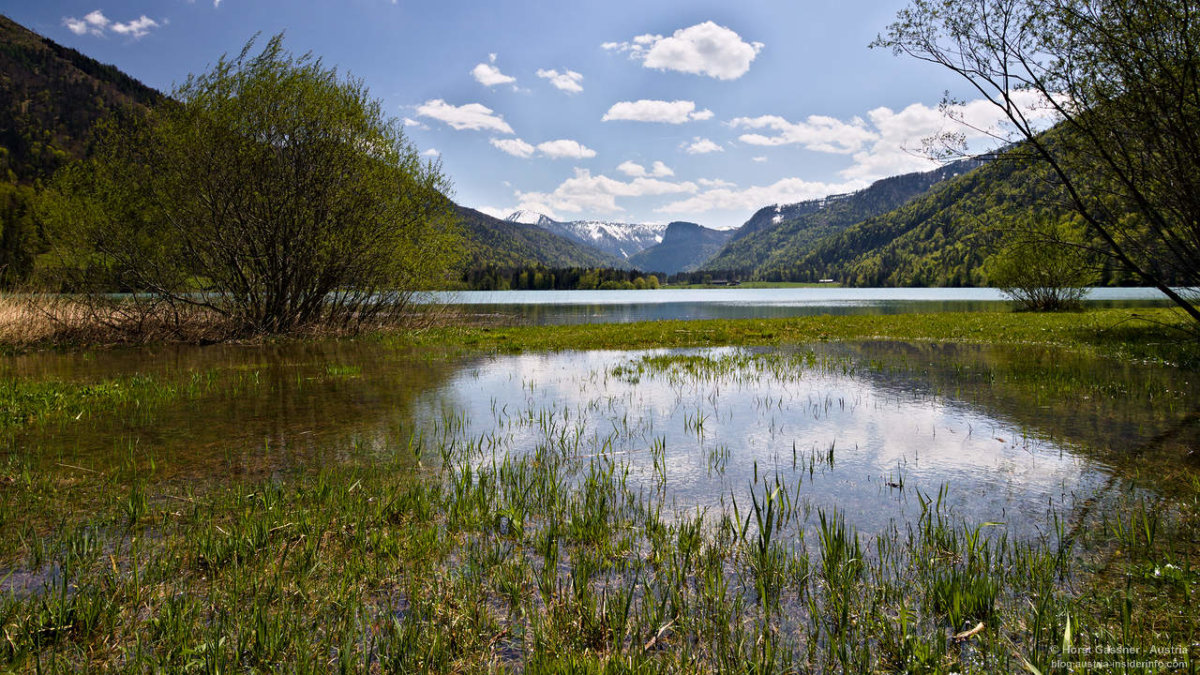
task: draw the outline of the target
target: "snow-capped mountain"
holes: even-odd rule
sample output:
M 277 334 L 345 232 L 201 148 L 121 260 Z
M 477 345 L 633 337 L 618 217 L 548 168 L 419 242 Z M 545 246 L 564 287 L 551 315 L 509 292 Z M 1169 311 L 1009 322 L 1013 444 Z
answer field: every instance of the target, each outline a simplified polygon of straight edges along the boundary
M 596 221 L 581 221 L 559 222 L 537 212 L 521 210 L 511 214 L 505 219 L 511 222 L 535 225 L 549 231 L 626 259 L 644 250 L 661 242 L 668 225 L 655 223 L 637 224 Z

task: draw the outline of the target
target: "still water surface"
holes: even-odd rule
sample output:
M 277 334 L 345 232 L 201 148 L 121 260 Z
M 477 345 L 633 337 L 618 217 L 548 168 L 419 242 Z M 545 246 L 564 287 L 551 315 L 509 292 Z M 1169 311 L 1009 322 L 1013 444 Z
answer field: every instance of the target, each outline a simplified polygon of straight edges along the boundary
M 464 313 L 486 319 L 541 325 L 591 323 L 618 323 L 670 319 L 778 318 L 809 315 L 882 314 L 943 311 L 994 311 L 1006 309 L 1012 305 L 999 290 L 988 288 L 772 288 L 678 289 L 667 288 L 658 290 L 566 291 L 471 291 L 430 293 L 425 298 L 427 302 L 453 306 Z M 1093 307 L 1143 307 L 1168 305 L 1158 290 L 1150 288 L 1105 288 L 1092 289 L 1086 302 Z
M 721 509 L 745 500 L 754 477 L 778 476 L 803 504 L 816 508 L 838 507 L 863 532 L 876 532 L 894 522 L 911 522 L 920 509 L 916 494 L 935 495 L 945 485 L 956 513 L 971 520 L 1004 522 L 1015 533 L 1032 534 L 1048 509 L 1092 502 L 1139 475 L 1145 489 L 1169 491 L 1172 475 L 1196 470 L 1198 384 L 1185 371 L 1064 356 L 1054 351 L 892 343 L 800 346 L 781 350 L 723 349 L 634 352 L 610 351 L 468 356 L 404 351 L 367 341 L 256 347 L 158 348 L 89 354 L 31 354 L 3 361 L 3 376 L 82 380 L 150 372 L 209 382 L 177 403 L 138 405 L 96 416 L 84 411 L 5 439 L 7 459 L 66 473 L 63 465 L 103 470 L 133 456 L 152 460 L 161 493 L 238 480 L 288 479 L 327 464 L 411 451 L 409 442 L 472 444 L 476 463 L 529 453 L 539 445 L 553 444 L 581 462 L 615 462 L 628 468 L 631 482 L 679 509 Z M 437 452 L 430 449 L 423 464 L 436 464 Z

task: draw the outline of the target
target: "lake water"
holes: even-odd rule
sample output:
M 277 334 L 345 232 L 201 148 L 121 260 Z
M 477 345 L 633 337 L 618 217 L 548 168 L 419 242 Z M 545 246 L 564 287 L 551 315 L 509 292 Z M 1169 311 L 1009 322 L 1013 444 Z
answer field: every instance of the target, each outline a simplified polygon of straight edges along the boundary
M 1012 303 L 998 290 L 988 288 L 752 288 L 679 289 L 666 288 L 657 290 L 567 291 L 466 291 L 429 293 L 426 302 L 453 306 L 462 313 L 485 320 L 541 325 L 592 323 L 618 323 L 657 320 L 776 318 L 810 315 L 881 314 L 945 311 L 994 311 L 1011 307 Z M 1160 292 L 1152 288 L 1103 288 L 1091 289 L 1086 304 L 1095 307 L 1142 307 L 1167 305 Z
M 1052 350 L 880 343 L 800 346 L 779 350 L 729 349 L 576 352 L 464 356 L 398 350 L 369 341 L 263 346 L 166 347 L 81 354 L 32 354 L 4 359 L 0 371 L 6 377 L 86 381 L 145 373 L 219 383 L 172 402 L 92 415 L 86 408 L 5 439 L 8 466 L 31 465 L 44 472 L 103 471 L 136 456 L 139 465 L 153 463 L 156 495 L 201 488 L 206 483 L 291 476 L 330 464 L 410 451 L 410 441 L 476 446 L 472 461 L 487 464 L 505 456 L 519 457 L 550 444 L 583 466 L 595 459 L 625 465 L 634 484 L 678 509 L 727 509 L 734 498 L 743 503 L 755 478 L 778 477 L 809 508 L 837 507 L 864 533 L 911 520 L 920 509 L 916 494 L 933 495 L 947 484 L 949 505 L 971 520 L 1006 522 L 1014 533 L 1032 533 L 1049 507 L 1070 511 L 1076 503 L 1098 501 L 1131 476 L 1148 475 L 1166 490 L 1171 476 L 1197 468 L 1190 449 L 1199 434 L 1193 406 L 1200 389 L 1187 372 L 1062 355 Z

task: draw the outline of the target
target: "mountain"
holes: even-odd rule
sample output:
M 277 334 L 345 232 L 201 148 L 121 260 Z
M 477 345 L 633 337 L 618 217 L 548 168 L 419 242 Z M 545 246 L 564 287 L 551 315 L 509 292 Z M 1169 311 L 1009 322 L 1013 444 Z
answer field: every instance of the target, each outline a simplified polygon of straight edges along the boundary
M 30 31 L 4 16 L 0 16 L 0 145 L 7 151 L 0 154 L 0 176 L 7 176 L 8 182 L 25 182 L 47 177 L 63 163 L 83 156 L 96 122 L 123 108 L 148 106 L 160 100 L 162 95 L 112 66 L 103 64 Z
M 636 224 L 600 221 L 572 221 L 566 222 L 556 221 L 544 215 L 529 211 L 517 211 L 507 217 L 506 221 L 534 225 L 548 231 L 624 259 L 655 245 L 662 241 L 666 226 L 661 224 Z
M 883 179 L 860 191 L 789 205 L 764 207 L 746 223 L 717 256 L 703 265 L 703 269 L 717 271 L 737 271 L 743 276 L 767 280 L 793 280 L 792 263 L 823 239 L 835 235 L 864 220 L 892 211 L 941 182 L 973 170 L 982 164 L 981 160 L 968 159 L 952 163 L 929 172 L 907 174 Z
M 466 268 L 499 267 L 519 268 L 539 265 L 552 268 L 594 268 L 598 267 L 621 268 L 630 267 L 625 260 L 546 230 L 534 225 L 511 220 L 501 220 L 466 207 L 458 206 L 457 211 L 465 230 Z
M 0 288 L 22 282 L 32 271 L 36 255 L 46 248 L 33 207 L 36 194 L 36 184 L 48 178 L 62 165 L 85 156 L 96 122 L 124 109 L 144 107 L 159 101 L 162 95 L 110 65 L 105 65 L 38 35 L 0 14 Z
M 629 263 L 635 267 L 645 271 L 672 274 L 696 269 L 718 253 L 734 234 L 735 230 L 713 230 L 694 223 L 678 221 L 668 224 L 661 242 L 629 257 Z

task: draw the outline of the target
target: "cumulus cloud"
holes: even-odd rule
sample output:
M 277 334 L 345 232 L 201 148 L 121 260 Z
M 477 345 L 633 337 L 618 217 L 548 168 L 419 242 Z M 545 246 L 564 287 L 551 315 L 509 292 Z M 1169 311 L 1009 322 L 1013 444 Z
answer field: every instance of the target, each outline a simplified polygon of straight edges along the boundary
M 525 159 L 532 157 L 535 150 L 534 146 L 518 138 L 512 139 L 501 139 L 491 138 L 490 144 L 504 152 L 513 156 Z
M 80 18 L 64 17 L 62 21 L 63 25 L 76 35 L 90 34 L 96 36 L 103 36 L 109 32 L 138 39 L 144 37 L 153 29 L 160 27 L 160 23 L 144 15 L 127 22 L 115 22 L 106 17 L 101 10 L 95 10 Z
M 869 184 L 861 181 L 850 181 L 843 183 L 832 183 L 808 181 L 798 178 L 784 178 L 770 185 L 750 187 L 738 190 L 729 185 L 716 185 L 685 199 L 672 202 L 655 209 L 661 213 L 689 213 L 694 214 L 717 210 L 754 210 L 770 204 L 791 203 L 822 197 L 831 194 L 854 191 Z
M 574 71 L 564 69 L 561 73 L 553 69 L 540 69 L 536 71 L 537 77 L 548 80 L 553 86 L 562 91 L 570 93 L 578 93 L 584 91 L 581 83 L 583 79 L 582 74 Z
M 573 140 L 565 139 L 560 139 L 537 144 L 537 149 L 543 155 L 552 159 L 585 159 L 595 157 L 597 152 Z
M 648 170 L 642 165 L 627 160 L 618 165 L 617 170 L 631 177 L 669 177 L 674 175 L 674 171 L 660 161 L 654 161 L 651 168 Z
M 627 42 L 606 42 L 601 45 L 605 50 L 625 52 L 633 58 L 642 62 L 644 67 L 702 75 L 724 80 L 736 79 L 744 75 L 764 45 L 759 42 L 746 42 L 734 31 L 709 20 L 693 26 L 677 30 L 669 37 L 651 34 L 640 35 Z
M 667 101 L 642 99 L 637 101 L 624 101 L 613 104 L 603 117 L 601 121 L 613 121 L 620 120 L 680 124 L 694 120 L 704 120 L 712 117 L 712 112 L 708 110 L 695 111 L 695 102 L 683 100 Z
M 868 112 L 865 119 L 856 116 L 847 120 L 815 115 L 795 123 L 774 115 L 738 118 L 729 122 L 732 127 L 773 133 L 746 133 L 739 136 L 740 141 L 749 145 L 766 146 L 796 145 L 812 151 L 852 156 L 853 164 L 840 172 L 841 178 L 852 181 L 869 181 L 888 176 L 936 168 L 938 163 L 929 157 L 922 147 L 925 139 L 948 133 L 957 135 L 965 145 L 964 151 L 977 147 L 980 142 L 1005 137 L 1006 119 L 1003 111 L 983 99 L 943 108 L 914 103 L 897 112 L 887 107 L 879 107 Z M 1015 98 L 1021 110 L 1030 118 L 1048 124 L 1054 112 L 1041 97 L 1032 92 L 1018 92 Z M 766 161 L 757 157 L 753 161 Z
M 511 135 L 513 131 L 500 115 L 495 114 L 493 110 L 479 103 L 472 103 L 461 106 L 455 106 L 440 99 L 433 99 L 417 107 L 416 112 L 419 117 L 426 117 L 443 122 L 457 130 L 488 130 Z
M 440 151 L 434 148 L 429 148 L 421 153 L 422 156 L 431 157 L 435 157 L 440 156 Z
M 415 129 L 424 130 L 430 128 L 421 121 L 406 117 L 402 121 L 403 126 L 407 129 Z
M 737 184 L 721 179 L 700 179 L 696 181 L 701 187 L 708 188 L 726 188 L 735 187 Z
M 545 157 L 552 159 L 588 159 L 596 156 L 596 152 L 574 140 L 564 139 L 542 142 L 535 146 L 520 139 L 493 139 L 489 140 L 493 146 L 511 155 L 525 159 L 531 158 L 536 152 Z
M 724 148 L 707 138 L 695 137 L 692 143 L 686 145 L 685 151 L 689 154 L 706 154 L 714 152 L 723 152 Z
M 574 176 L 566 180 L 551 192 L 516 192 L 517 200 L 530 209 L 553 217 L 552 212 L 566 212 L 611 213 L 625 210 L 616 203 L 617 198 L 624 198 L 665 195 L 697 192 L 700 188 L 693 182 L 673 182 L 640 176 L 626 183 L 603 175 L 593 175 L 585 169 L 576 168 Z
M 490 63 L 478 63 L 471 72 L 475 80 L 481 84 L 488 87 L 504 84 L 508 84 L 516 82 L 516 78 L 504 74 L 498 67 L 494 65 L 496 58 L 496 54 L 489 54 Z
M 769 130 L 776 133 L 769 135 L 758 133 L 743 134 L 738 138 L 743 143 L 761 146 L 799 145 L 807 149 L 826 153 L 849 154 L 861 149 L 865 144 L 878 139 L 878 134 L 868 128 L 866 122 L 856 117 L 847 122 L 832 117 L 813 115 L 800 122 L 791 122 L 779 116 L 765 115 L 753 118 L 745 117 L 736 118 L 730 122 L 731 127 L 759 130 Z
M 754 156 L 753 158 L 752 156 L 752 161 L 759 163 L 766 162 L 768 157 L 764 156 Z

